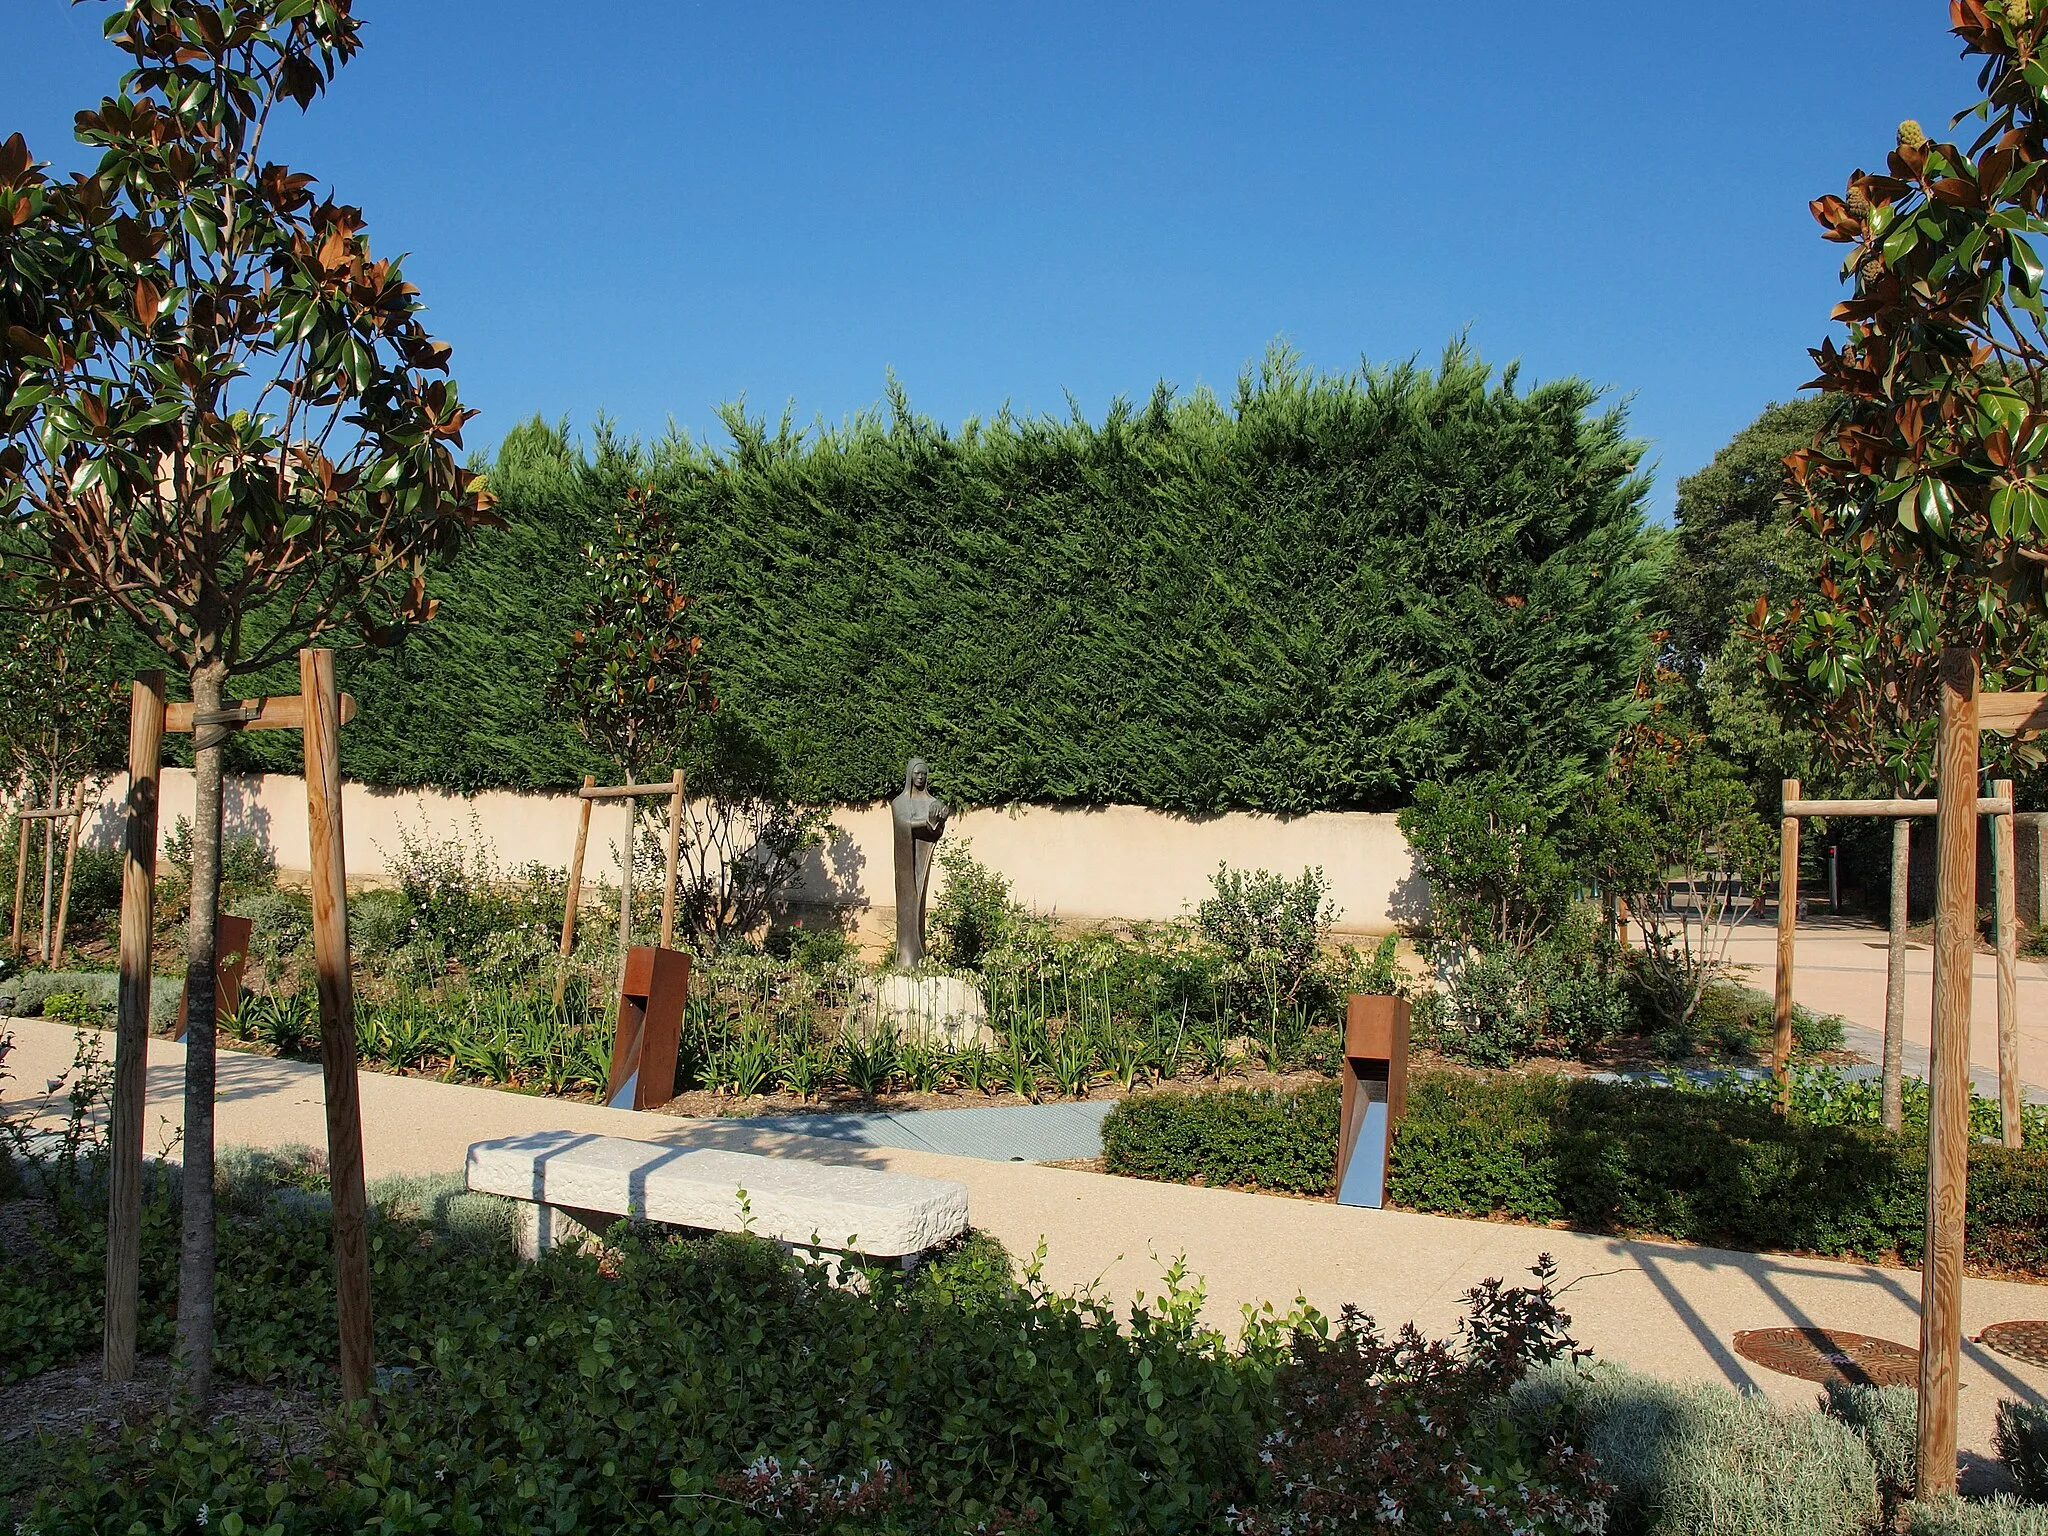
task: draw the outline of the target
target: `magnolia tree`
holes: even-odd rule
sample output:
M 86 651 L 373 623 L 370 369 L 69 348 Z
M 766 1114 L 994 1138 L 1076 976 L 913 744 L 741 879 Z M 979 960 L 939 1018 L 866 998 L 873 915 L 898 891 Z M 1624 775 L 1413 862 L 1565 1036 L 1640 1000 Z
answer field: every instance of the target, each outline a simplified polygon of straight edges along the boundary
M 66 613 L 38 614 L 0 608 L 0 757 L 24 805 L 39 799 L 50 808 L 102 781 L 99 772 L 119 757 L 123 726 L 120 686 L 108 633 L 90 628 Z M 56 819 L 43 820 L 41 894 L 44 959 L 47 964 L 53 919 Z
M 488 492 L 455 458 L 469 413 L 445 375 L 450 350 L 423 327 L 419 297 L 394 260 L 373 258 L 361 212 L 316 192 L 313 177 L 264 158 L 266 131 L 284 103 L 306 109 L 360 46 L 349 0 L 128 0 L 112 7 L 104 30 L 131 62 L 116 95 L 77 115 L 77 139 L 99 156 L 92 171 L 55 178 L 17 135 L 0 147 L 0 489 L 5 565 L 46 610 L 126 618 L 189 683 L 198 716 L 188 964 L 188 1038 L 177 1348 L 193 1392 L 210 1388 L 214 1307 L 213 1110 L 222 752 L 227 726 L 215 723 L 229 677 L 267 666 L 312 641 L 384 643 L 431 616 L 423 567 L 489 518 Z
M 1902 124 L 1882 172 L 1855 171 L 1843 193 L 1811 204 L 1826 238 L 1850 247 L 1842 273 L 1852 292 L 1833 312 L 1845 331 L 1813 352 L 1832 417 L 1810 446 L 1787 457 L 1791 499 L 1825 551 L 1812 591 L 1799 599 L 1759 604 L 1753 622 L 1769 674 L 1782 688 L 1789 709 L 1839 761 L 1873 770 L 1903 793 L 1932 780 L 1940 651 L 1947 645 L 1973 648 L 1991 688 L 2030 691 L 2048 684 L 2048 597 L 2048 312 L 2042 296 L 2048 222 L 2048 9 L 2035 0 L 1954 0 L 1950 14 L 1966 54 L 1981 58 L 1981 102 L 1955 119 L 1958 141 L 1933 141 L 1915 122 Z M 1897 1040 L 1902 1028 L 1902 893 L 1894 891 L 1894 1006 L 1888 1007 L 1886 1117 L 1898 1121 Z M 1993 742 L 1991 762 L 2019 768 L 2040 760 L 2035 745 Z M 1901 881 L 1901 845 L 1895 842 L 1895 885 Z
M 681 538 L 661 501 L 638 486 L 621 490 L 609 542 L 585 550 L 592 585 L 577 628 L 558 664 L 552 697 L 573 714 L 581 734 L 633 784 L 676 762 L 687 746 L 696 716 L 718 708 L 710 681 L 699 659 L 704 644 L 688 620 L 692 601 L 675 574 L 684 562 Z M 628 798 L 627 835 L 622 845 L 621 948 L 629 942 L 636 800 Z

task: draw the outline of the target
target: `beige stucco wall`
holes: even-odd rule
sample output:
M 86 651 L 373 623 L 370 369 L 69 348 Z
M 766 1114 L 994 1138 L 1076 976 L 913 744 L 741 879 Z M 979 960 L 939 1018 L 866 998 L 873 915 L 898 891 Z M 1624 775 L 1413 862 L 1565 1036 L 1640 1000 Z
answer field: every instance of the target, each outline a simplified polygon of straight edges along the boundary
M 1081 808 L 1026 805 L 968 812 L 953 819 L 946 836 L 970 839 L 978 859 L 1010 878 L 1020 901 L 1071 922 L 1176 918 L 1206 894 L 1218 864 L 1292 874 L 1319 865 L 1329 879 L 1343 930 L 1363 934 L 1385 933 L 1422 895 L 1412 856 L 1390 814 L 1322 813 L 1286 818 L 1247 812 L 1191 818 L 1133 806 Z M 346 858 L 351 878 L 380 878 L 399 853 L 402 835 L 486 841 L 499 867 L 510 870 L 533 860 L 564 868 L 572 853 L 578 804 L 574 795 L 375 790 L 351 783 L 343 793 Z M 870 911 L 866 929 L 892 902 L 890 824 L 887 804 L 842 807 L 833 814 L 838 835 L 807 864 L 797 901 Z M 224 790 L 227 831 L 254 833 L 271 849 L 282 871 L 304 871 L 308 856 L 305 786 L 297 776 L 229 776 Z M 621 804 L 599 802 L 593 812 L 586 878 L 614 878 L 626 819 Z M 161 825 L 166 833 L 192 806 L 192 774 L 176 768 L 164 770 Z M 104 795 L 90 831 L 101 846 L 117 843 L 124 784 L 117 780 Z

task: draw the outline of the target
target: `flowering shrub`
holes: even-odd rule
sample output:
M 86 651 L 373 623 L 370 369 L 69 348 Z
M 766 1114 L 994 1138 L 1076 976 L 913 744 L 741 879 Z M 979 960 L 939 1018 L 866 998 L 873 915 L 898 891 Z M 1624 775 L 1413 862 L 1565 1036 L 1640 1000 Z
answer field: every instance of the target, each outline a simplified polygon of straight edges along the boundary
M 1546 1254 L 1534 1268 L 1535 1286 L 1514 1288 L 1492 1278 L 1466 1294 L 1467 1313 L 1452 1341 L 1427 1341 L 1411 1323 L 1390 1341 L 1358 1310 L 1347 1306 L 1334 1333 L 1312 1326 L 1296 1330 L 1292 1360 L 1277 1377 L 1279 1422 L 1260 1453 L 1274 1486 L 1268 1505 L 1239 1514 L 1235 1528 L 1248 1536 L 1310 1536 L 1314 1533 L 1425 1531 L 1453 1536 L 1598 1532 L 1605 1530 L 1607 1489 L 1590 1458 L 1567 1443 L 1557 1426 L 1519 1424 L 1501 1413 L 1502 1399 L 1533 1367 L 1579 1354 L 1550 1285 L 1555 1268 Z

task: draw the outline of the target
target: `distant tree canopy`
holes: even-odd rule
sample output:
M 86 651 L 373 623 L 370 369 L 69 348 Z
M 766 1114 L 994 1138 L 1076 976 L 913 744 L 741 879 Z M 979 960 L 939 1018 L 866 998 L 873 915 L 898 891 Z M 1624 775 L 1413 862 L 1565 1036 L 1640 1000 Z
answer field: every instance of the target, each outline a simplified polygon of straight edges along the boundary
M 601 426 L 587 452 L 538 419 L 509 434 L 489 475 L 508 528 L 479 538 L 429 576 L 440 617 L 394 655 L 343 659 L 344 681 L 365 706 L 345 735 L 344 770 L 377 785 L 561 787 L 595 766 L 573 727 L 545 704 L 550 679 L 588 592 L 583 554 L 629 485 L 645 486 L 673 521 L 723 716 L 773 748 L 800 795 L 827 802 L 886 797 L 912 754 L 927 756 L 948 796 L 969 802 L 1125 802 L 1192 811 L 1391 807 L 1421 781 L 1492 769 L 1547 787 L 1594 772 L 1633 710 L 1660 581 L 1659 545 L 1645 529 L 1639 447 L 1591 386 L 1572 380 L 1524 388 L 1454 347 L 1437 371 L 1408 366 L 1315 377 L 1277 353 L 1242 381 L 1231 404 L 1161 388 L 1141 407 L 1118 403 L 1102 421 L 998 418 L 949 431 L 914 413 L 893 383 L 886 412 L 810 433 L 727 410 L 728 444 L 626 444 Z M 249 735 L 234 745 L 252 767 L 274 744 Z
M 1823 549 L 1784 499 L 1789 480 L 1785 456 L 1808 446 L 1829 417 L 1830 402 L 1812 397 L 1770 406 L 1717 452 L 1710 464 L 1679 482 L 1675 512 L 1676 549 L 1662 595 L 1670 653 L 1692 672 L 1720 656 L 1758 596 L 1777 597 L 1812 586 Z

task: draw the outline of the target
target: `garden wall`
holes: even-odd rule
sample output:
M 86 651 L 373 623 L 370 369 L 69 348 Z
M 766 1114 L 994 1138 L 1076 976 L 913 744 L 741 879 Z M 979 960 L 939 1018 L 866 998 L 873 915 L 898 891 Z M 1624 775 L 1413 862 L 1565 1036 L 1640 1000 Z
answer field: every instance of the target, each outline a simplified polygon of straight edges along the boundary
M 1135 806 L 1067 807 L 1026 805 L 973 811 L 955 818 L 947 838 L 968 837 L 978 859 L 1012 879 L 1020 901 L 1072 920 L 1173 918 L 1206 895 L 1219 863 L 1291 874 L 1314 864 L 1323 867 L 1341 912 L 1339 929 L 1358 934 L 1384 934 L 1422 899 L 1421 881 L 1393 814 L 1328 812 L 1286 817 L 1245 811 L 1193 817 Z M 487 791 L 466 797 L 433 790 L 382 790 L 351 783 L 344 790 L 346 856 L 351 880 L 379 883 L 400 853 L 401 835 L 487 843 L 498 866 L 509 871 L 533 860 L 565 868 L 573 847 L 578 803 L 573 795 Z M 861 936 L 879 939 L 893 923 L 891 824 L 885 802 L 835 811 L 838 836 L 809 864 L 797 901 L 861 914 Z M 229 775 L 224 789 L 226 830 L 259 837 L 287 874 L 308 866 L 304 781 L 295 775 Z M 586 878 L 614 880 L 626 818 L 622 806 L 600 802 L 593 812 Z M 192 772 L 168 767 L 164 772 L 161 825 L 165 833 L 192 810 Z M 90 839 L 101 847 L 117 845 L 125 780 L 116 780 L 103 796 Z

